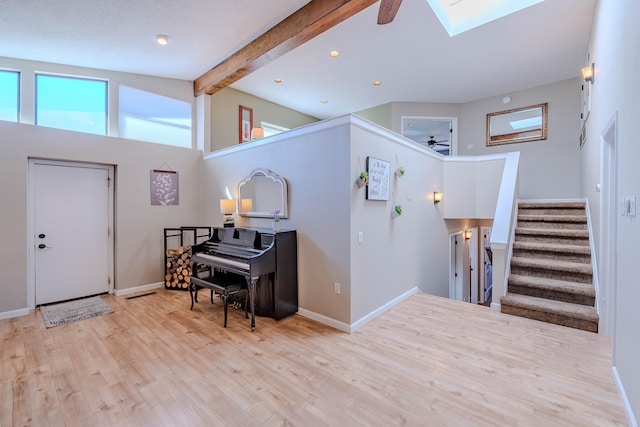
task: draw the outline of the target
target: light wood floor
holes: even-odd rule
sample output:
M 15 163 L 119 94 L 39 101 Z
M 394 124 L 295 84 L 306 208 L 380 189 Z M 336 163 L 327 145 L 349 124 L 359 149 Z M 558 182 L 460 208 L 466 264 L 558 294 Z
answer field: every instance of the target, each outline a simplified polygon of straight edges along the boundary
M 278 322 L 259 317 L 253 334 L 241 311 L 230 310 L 228 329 L 222 329 L 222 308 L 219 302 L 212 306 L 204 294 L 194 311 L 189 311 L 189 293 L 159 290 L 157 294 L 134 299 L 104 296 L 114 313 L 46 330 L 38 309 L 28 316 L 0 321 L 1 353 L 0 426 L 263 426 L 284 425 L 307 426 L 603 426 L 628 425 L 611 373 L 611 341 L 595 334 L 506 315 L 487 308 L 426 295 L 414 295 L 353 334 L 345 334 L 296 315 Z

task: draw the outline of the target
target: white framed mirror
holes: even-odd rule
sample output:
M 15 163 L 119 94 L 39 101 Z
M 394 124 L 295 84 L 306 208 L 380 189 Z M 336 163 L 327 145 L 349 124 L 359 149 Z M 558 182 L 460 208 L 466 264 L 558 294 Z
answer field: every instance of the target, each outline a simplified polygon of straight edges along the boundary
M 491 146 L 523 142 L 527 142 L 547 139 L 547 103 L 487 114 L 487 137 L 486 146 Z
M 288 191 L 286 179 L 278 175 L 267 169 L 256 168 L 245 178 L 238 185 L 237 193 L 239 196 L 238 207 L 239 215 L 247 217 L 268 218 L 272 218 L 275 211 L 279 211 L 279 218 L 288 218 Z

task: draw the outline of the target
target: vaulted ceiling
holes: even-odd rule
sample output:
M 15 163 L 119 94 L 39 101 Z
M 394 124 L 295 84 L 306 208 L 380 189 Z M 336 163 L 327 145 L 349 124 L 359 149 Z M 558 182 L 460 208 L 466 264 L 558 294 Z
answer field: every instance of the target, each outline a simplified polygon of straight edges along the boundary
M 578 76 L 585 59 L 595 0 L 548 0 L 454 37 L 448 35 L 425 0 L 404 0 L 394 21 L 386 25 L 377 25 L 378 2 L 316 37 L 238 80 L 231 87 L 320 118 L 326 118 L 391 102 L 415 102 L 460 103 Z M 83 0 L 0 0 L 0 56 L 191 80 L 195 79 L 305 5 L 308 0 L 191 0 L 184 2 L 164 0 L 109 1 Z M 162 47 L 155 43 L 156 34 L 170 35 L 170 45 Z M 337 58 L 328 56 L 333 49 L 341 52 Z

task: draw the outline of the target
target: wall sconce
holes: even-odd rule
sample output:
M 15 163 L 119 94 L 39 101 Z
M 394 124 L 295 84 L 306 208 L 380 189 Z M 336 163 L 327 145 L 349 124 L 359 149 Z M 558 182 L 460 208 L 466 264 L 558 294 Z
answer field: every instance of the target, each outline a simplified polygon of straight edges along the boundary
M 438 204 L 442 199 L 443 195 L 441 192 L 434 192 L 433 195 L 434 200 L 434 204 Z
M 586 82 L 590 82 L 592 84 L 594 83 L 595 65 L 595 63 L 592 63 L 591 66 L 586 67 L 582 68 L 581 72 L 583 77 Z
M 222 227 L 235 227 L 234 219 L 234 215 L 237 211 L 236 206 L 236 200 L 232 199 L 220 199 L 220 212 L 225 215 L 225 220 Z
M 255 127 L 252 129 L 251 136 L 251 140 L 255 140 L 260 139 L 264 137 L 264 128 L 260 127 Z
M 465 240 L 469 240 L 472 236 L 472 232 L 471 230 L 467 230 L 463 232 L 464 238 Z

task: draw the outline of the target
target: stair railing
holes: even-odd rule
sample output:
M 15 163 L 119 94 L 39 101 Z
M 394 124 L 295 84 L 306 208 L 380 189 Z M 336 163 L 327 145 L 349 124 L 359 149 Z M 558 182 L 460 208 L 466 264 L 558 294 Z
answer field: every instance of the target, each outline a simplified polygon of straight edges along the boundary
M 518 173 L 520 152 L 507 153 L 495 211 L 491 234 L 490 244 L 493 255 L 492 266 L 493 270 L 493 285 L 492 308 L 500 308 L 500 297 L 506 295 L 507 289 L 507 283 L 510 267 L 511 250 L 515 227 L 517 223 L 518 181 Z

